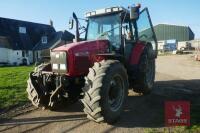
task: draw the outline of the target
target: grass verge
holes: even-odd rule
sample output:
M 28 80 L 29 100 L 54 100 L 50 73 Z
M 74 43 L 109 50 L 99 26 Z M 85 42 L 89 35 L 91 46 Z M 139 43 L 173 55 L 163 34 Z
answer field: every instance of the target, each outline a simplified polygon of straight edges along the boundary
M 26 87 L 27 83 L 26 82 L 28 78 L 29 73 L 33 70 L 34 67 L 32 66 L 19 66 L 15 67 L 0 67 L 0 110 L 11 107 L 11 106 L 18 105 L 22 104 L 28 101 L 27 98 L 26 91 Z

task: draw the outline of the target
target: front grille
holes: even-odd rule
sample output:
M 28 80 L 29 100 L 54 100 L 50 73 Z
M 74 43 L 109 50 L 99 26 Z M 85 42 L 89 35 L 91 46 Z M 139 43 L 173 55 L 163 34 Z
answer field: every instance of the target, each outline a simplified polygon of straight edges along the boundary
M 67 57 L 66 52 L 51 52 L 51 60 L 52 70 L 53 72 L 62 74 L 67 72 Z

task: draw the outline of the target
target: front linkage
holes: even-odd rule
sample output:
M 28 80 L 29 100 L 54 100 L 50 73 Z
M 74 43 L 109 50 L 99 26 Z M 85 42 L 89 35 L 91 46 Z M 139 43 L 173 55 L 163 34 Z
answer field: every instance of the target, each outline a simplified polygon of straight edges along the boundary
M 33 105 L 37 107 L 41 107 L 44 109 L 46 108 L 53 109 L 59 104 L 61 104 L 64 100 L 64 99 L 71 102 L 77 101 L 80 97 L 80 91 L 82 86 L 80 80 L 76 80 L 76 82 L 64 75 L 57 75 L 54 73 L 46 71 L 50 64 L 42 64 L 35 69 L 35 72 L 31 72 L 29 76 L 29 78 L 27 82 L 28 83 L 27 90 L 29 100 L 31 100 Z M 74 88 L 80 88 L 76 90 Z

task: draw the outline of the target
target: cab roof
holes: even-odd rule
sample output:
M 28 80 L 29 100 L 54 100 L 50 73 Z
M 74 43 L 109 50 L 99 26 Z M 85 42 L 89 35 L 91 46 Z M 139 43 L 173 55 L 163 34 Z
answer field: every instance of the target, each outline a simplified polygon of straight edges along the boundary
M 115 13 L 124 12 L 129 12 L 129 10 L 123 7 L 119 6 L 114 6 L 116 7 L 110 7 L 96 10 L 92 11 L 86 13 L 85 16 L 87 18 L 98 16 L 111 14 Z

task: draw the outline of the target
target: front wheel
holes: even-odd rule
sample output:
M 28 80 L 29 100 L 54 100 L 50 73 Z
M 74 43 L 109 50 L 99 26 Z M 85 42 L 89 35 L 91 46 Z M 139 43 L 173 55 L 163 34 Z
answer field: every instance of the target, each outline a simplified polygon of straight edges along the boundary
M 89 119 L 94 121 L 97 122 L 103 122 L 112 123 L 116 121 L 119 117 L 123 109 L 123 107 L 125 100 L 127 96 L 128 88 L 128 79 L 127 75 L 126 70 L 122 64 L 118 61 L 112 60 L 106 60 L 108 61 L 103 61 L 99 63 L 95 63 L 95 65 L 91 68 L 90 68 L 88 76 L 86 77 L 86 81 L 85 86 L 83 90 L 85 94 L 83 99 L 81 100 L 84 105 L 84 111 Z
M 48 64 L 42 64 L 36 67 L 35 68 L 34 72 L 31 72 L 29 75 L 29 79 L 27 81 L 27 86 L 26 90 L 28 95 L 28 99 L 31 101 L 34 106 L 39 107 L 45 107 L 46 109 L 47 105 L 46 99 L 45 97 L 43 93 L 42 95 L 41 85 L 43 88 L 42 84 L 43 86 L 42 82 L 42 78 L 40 77 L 40 73 L 46 68 L 50 66 L 49 62 Z

